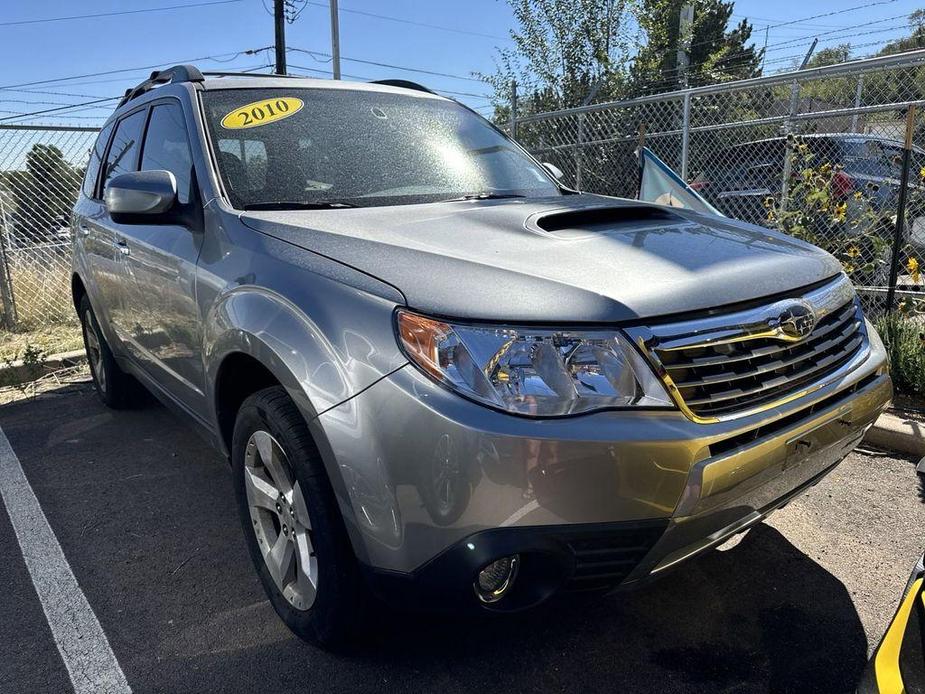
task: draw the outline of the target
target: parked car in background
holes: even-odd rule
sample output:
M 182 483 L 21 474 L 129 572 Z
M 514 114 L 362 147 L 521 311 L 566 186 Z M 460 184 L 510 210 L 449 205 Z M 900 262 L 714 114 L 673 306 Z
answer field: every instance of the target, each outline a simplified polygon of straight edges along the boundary
M 158 72 L 127 94 L 99 135 L 74 212 L 72 288 L 96 389 L 109 407 L 131 406 L 141 384 L 193 425 L 230 460 L 242 527 L 256 571 L 277 614 L 298 636 L 323 645 L 339 644 L 361 628 L 370 597 L 406 607 L 511 612 L 539 604 L 557 592 L 637 587 L 752 526 L 820 480 L 850 452 L 892 398 L 884 347 L 836 258 L 805 242 L 717 215 L 695 197 L 670 190 L 674 178 L 656 165 L 643 187 L 672 206 L 577 193 L 476 112 L 411 82 L 359 83 L 281 77 L 204 75 L 189 65 Z
M 787 141 L 783 136 L 739 144 L 721 149 L 712 156 L 690 185 L 727 216 L 758 224 L 767 224 L 766 198 L 780 198 Z M 827 163 L 844 167 L 835 176 L 833 183 L 836 200 L 851 201 L 854 192 L 861 192 L 865 202 L 878 212 L 894 216 L 897 205 L 903 155 L 903 142 L 872 135 L 845 134 L 800 135 L 799 142 L 808 145 L 815 166 Z M 918 188 L 920 181 L 920 170 L 925 164 L 925 151 L 916 147 L 913 151 L 911 183 Z M 793 175 L 799 175 L 800 162 L 793 167 Z

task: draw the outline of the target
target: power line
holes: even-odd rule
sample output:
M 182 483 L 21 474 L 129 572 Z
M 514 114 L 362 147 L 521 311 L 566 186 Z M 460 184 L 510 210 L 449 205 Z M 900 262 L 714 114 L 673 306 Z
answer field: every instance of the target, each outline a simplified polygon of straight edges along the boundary
M 907 22 L 878 29 L 850 34 L 845 34 L 841 36 L 831 36 L 827 39 L 823 39 L 823 42 L 827 42 L 853 38 L 856 37 L 908 28 Z M 799 44 L 812 39 L 830 35 L 834 33 L 841 33 L 846 31 L 846 29 L 837 29 L 832 31 L 806 35 L 798 38 L 791 39 L 771 45 L 777 47 L 772 49 L 770 46 L 768 48 L 774 51 L 779 50 L 783 47 L 787 47 Z M 868 22 L 868 25 L 890 21 L 887 19 L 872 22 Z M 908 15 L 901 15 L 898 17 L 903 17 Z M 897 17 L 892 17 L 891 19 L 897 19 Z
M 468 76 L 464 76 L 418 68 L 397 65 L 375 61 L 341 56 L 341 60 L 368 65 L 393 69 L 454 79 L 483 83 L 483 80 Z M 304 49 L 292 47 L 287 50 L 304 53 L 313 56 L 321 55 L 327 58 L 331 58 L 330 54 L 319 51 L 311 51 Z
M 91 77 L 156 69 L 164 66 L 202 61 L 212 61 L 229 56 L 252 55 L 267 50 L 273 47 L 265 47 L 258 49 L 250 49 L 233 53 L 227 53 L 181 60 L 169 61 L 151 65 L 111 70 L 59 78 L 55 78 L 15 84 L 0 86 L 0 90 L 12 90 L 19 87 L 31 86 L 82 79 L 87 77 Z
M 505 37 L 474 31 L 461 29 L 406 19 L 393 16 L 379 14 L 371 12 L 340 7 L 341 12 L 349 13 L 378 19 L 388 21 L 439 30 L 449 32 L 498 40 L 511 41 L 510 37 Z M 328 5 L 322 2 L 308 2 L 307 4 L 327 9 Z
M 54 112 L 71 117 L 73 113 L 100 108 L 99 104 L 116 100 L 121 98 L 121 96 L 106 97 L 96 98 L 90 101 L 74 104 L 58 104 L 57 108 L 44 109 L 30 112 L 17 112 L 17 115 L 4 118 L 0 118 L 1 121 L 16 119 L 21 119 L 26 120 L 25 116 L 35 117 Z M 264 69 L 271 66 L 270 64 L 259 64 L 261 65 L 251 66 L 244 68 L 240 68 L 239 72 L 252 72 L 257 70 Z M 49 104 L 53 102 L 34 102 L 0 99 L 0 101 L 12 101 L 18 103 L 42 103 Z M 94 116 L 98 118 L 102 118 L 105 116 Z M 72 113 L 70 109 L 74 109 Z
M 871 7 L 895 3 L 898 0 L 878 0 L 873 2 L 869 2 L 865 4 L 819 14 L 799 19 L 756 27 L 756 29 L 761 30 L 775 28 L 797 24 L 820 18 L 839 15 Z
M 1 98 L 0 103 L 25 104 L 34 106 L 39 105 L 66 106 L 70 106 L 73 104 L 67 104 L 63 102 L 57 101 L 30 100 L 16 99 L 11 99 Z
M 15 26 L 75 20 L 82 19 L 114 16 L 166 11 L 180 9 L 187 9 L 206 6 L 228 4 L 241 2 L 244 0 L 210 0 L 212 1 L 161 7 L 117 11 L 111 12 L 65 16 L 49 18 L 0 22 L 0 27 L 5 26 Z
M 22 114 L 20 115 L 41 115 L 53 112 L 57 112 L 82 106 L 88 106 L 111 101 L 121 98 L 122 97 L 117 96 L 104 98 L 79 104 L 74 104 L 52 108 L 35 111 L 30 113 Z M 0 118 L 0 121 L 10 120 L 19 116 L 9 116 L 7 117 Z
M 100 95 L 92 95 L 77 93 L 53 91 L 25 89 L 6 89 L 5 91 L 30 94 L 38 94 L 60 96 L 66 96 L 89 99 L 100 98 Z
M 738 67 L 748 62 L 753 54 L 753 46 L 721 56 L 721 64 L 713 68 L 721 72 L 726 71 L 732 67 Z M 902 28 L 907 25 L 897 25 L 892 27 L 848 34 L 822 39 L 819 43 L 826 43 L 834 41 L 838 41 L 890 31 Z M 763 49 L 768 53 L 788 48 L 793 49 L 802 42 L 825 34 L 813 34 L 797 39 L 790 39 L 785 41 L 770 44 Z M 803 54 L 794 54 L 771 60 L 766 60 L 763 64 L 784 62 L 794 58 L 801 58 Z M 901 15 L 897 16 L 871 22 L 873 24 L 896 19 L 908 15 Z M 661 74 L 676 73 L 679 68 L 666 68 Z M 690 66 L 691 68 L 705 65 L 705 62 Z M 866 46 L 875 45 L 880 42 L 862 44 Z M 843 28 L 835 31 L 844 31 Z
M 478 94 L 474 93 L 440 89 L 433 90 L 444 95 L 449 94 L 455 96 L 459 96 L 491 100 L 493 97 L 487 94 Z M 328 76 L 330 71 L 317 68 L 311 68 L 306 66 L 294 65 L 290 63 L 288 67 L 296 69 Z M 353 80 L 366 81 L 373 81 L 375 78 L 368 76 L 361 76 L 353 74 L 342 73 L 342 76 Z

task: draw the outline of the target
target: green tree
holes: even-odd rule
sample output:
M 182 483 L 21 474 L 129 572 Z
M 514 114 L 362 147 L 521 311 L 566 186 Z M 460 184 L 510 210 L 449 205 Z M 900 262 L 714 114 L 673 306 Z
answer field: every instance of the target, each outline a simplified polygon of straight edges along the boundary
M 760 76 L 763 51 L 746 45 L 751 40 L 752 26 L 746 19 L 727 30 L 734 8 L 734 3 L 720 0 L 697 0 L 694 4 L 694 17 L 690 39 L 688 85 L 695 86 Z M 637 92 L 658 92 L 676 90 L 682 84 L 676 60 L 680 34 L 679 20 L 682 7 L 691 0 L 640 0 L 637 17 L 646 40 L 633 62 L 632 79 Z
M 78 193 L 82 173 L 66 161 L 60 149 L 52 145 L 36 144 L 25 156 L 25 170 L 6 172 L 5 183 L 12 193 L 14 204 L 12 215 L 15 229 L 19 236 L 37 242 L 51 239 L 64 226 Z
M 925 47 L 925 9 L 914 10 L 908 17 L 908 21 L 910 26 L 910 33 L 909 35 L 887 43 L 878 53 L 878 55 L 891 55 L 897 53 L 918 49 Z
M 514 47 L 500 50 L 496 59 L 496 73 L 482 77 L 494 87 L 497 98 L 496 120 L 507 119 L 512 83 L 517 82 L 519 97 L 518 113 L 522 115 L 582 105 L 592 94 L 600 101 L 623 97 L 632 42 L 631 37 L 635 31 L 629 0 L 509 0 L 518 28 L 511 31 Z
M 844 43 L 836 46 L 827 47 L 815 52 L 807 64 L 807 68 L 811 68 L 837 64 L 845 62 L 851 59 L 851 43 Z

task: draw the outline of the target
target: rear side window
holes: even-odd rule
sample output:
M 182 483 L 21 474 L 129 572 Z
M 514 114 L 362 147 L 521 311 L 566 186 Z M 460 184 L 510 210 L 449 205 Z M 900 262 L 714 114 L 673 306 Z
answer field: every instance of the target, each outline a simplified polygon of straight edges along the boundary
M 140 170 L 165 170 L 174 174 L 177 183 L 178 199 L 181 204 L 188 204 L 193 197 L 193 162 L 182 107 L 176 102 L 155 105 L 152 109 L 143 147 Z
M 103 188 L 115 176 L 136 170 L 136 162 L 146 113 L 144 109 L 130 115 L 118 122 L 116 129 L 107 157 L 103 179 Z
M 113 128 L 113 124 L 109 124 L 101 130 L 91 152 L 82 187 L 84 195 L 89 198 L 96 198 L 96 184 L 105 148 Z

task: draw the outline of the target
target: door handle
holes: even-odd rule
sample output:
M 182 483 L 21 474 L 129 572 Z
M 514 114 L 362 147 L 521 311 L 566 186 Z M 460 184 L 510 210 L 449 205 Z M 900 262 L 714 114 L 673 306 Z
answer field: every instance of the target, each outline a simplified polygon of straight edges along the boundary
M 115 242 L 115 245 L 119 252 L 124 256 L 130 255 L 130 249 L 127 245 L 125 241 L 120 239 Z
M 82 236 L 87 237 L 90 235 L 91 231 L 89 227 L 85 224 L 78 224 L 78 229 Z

